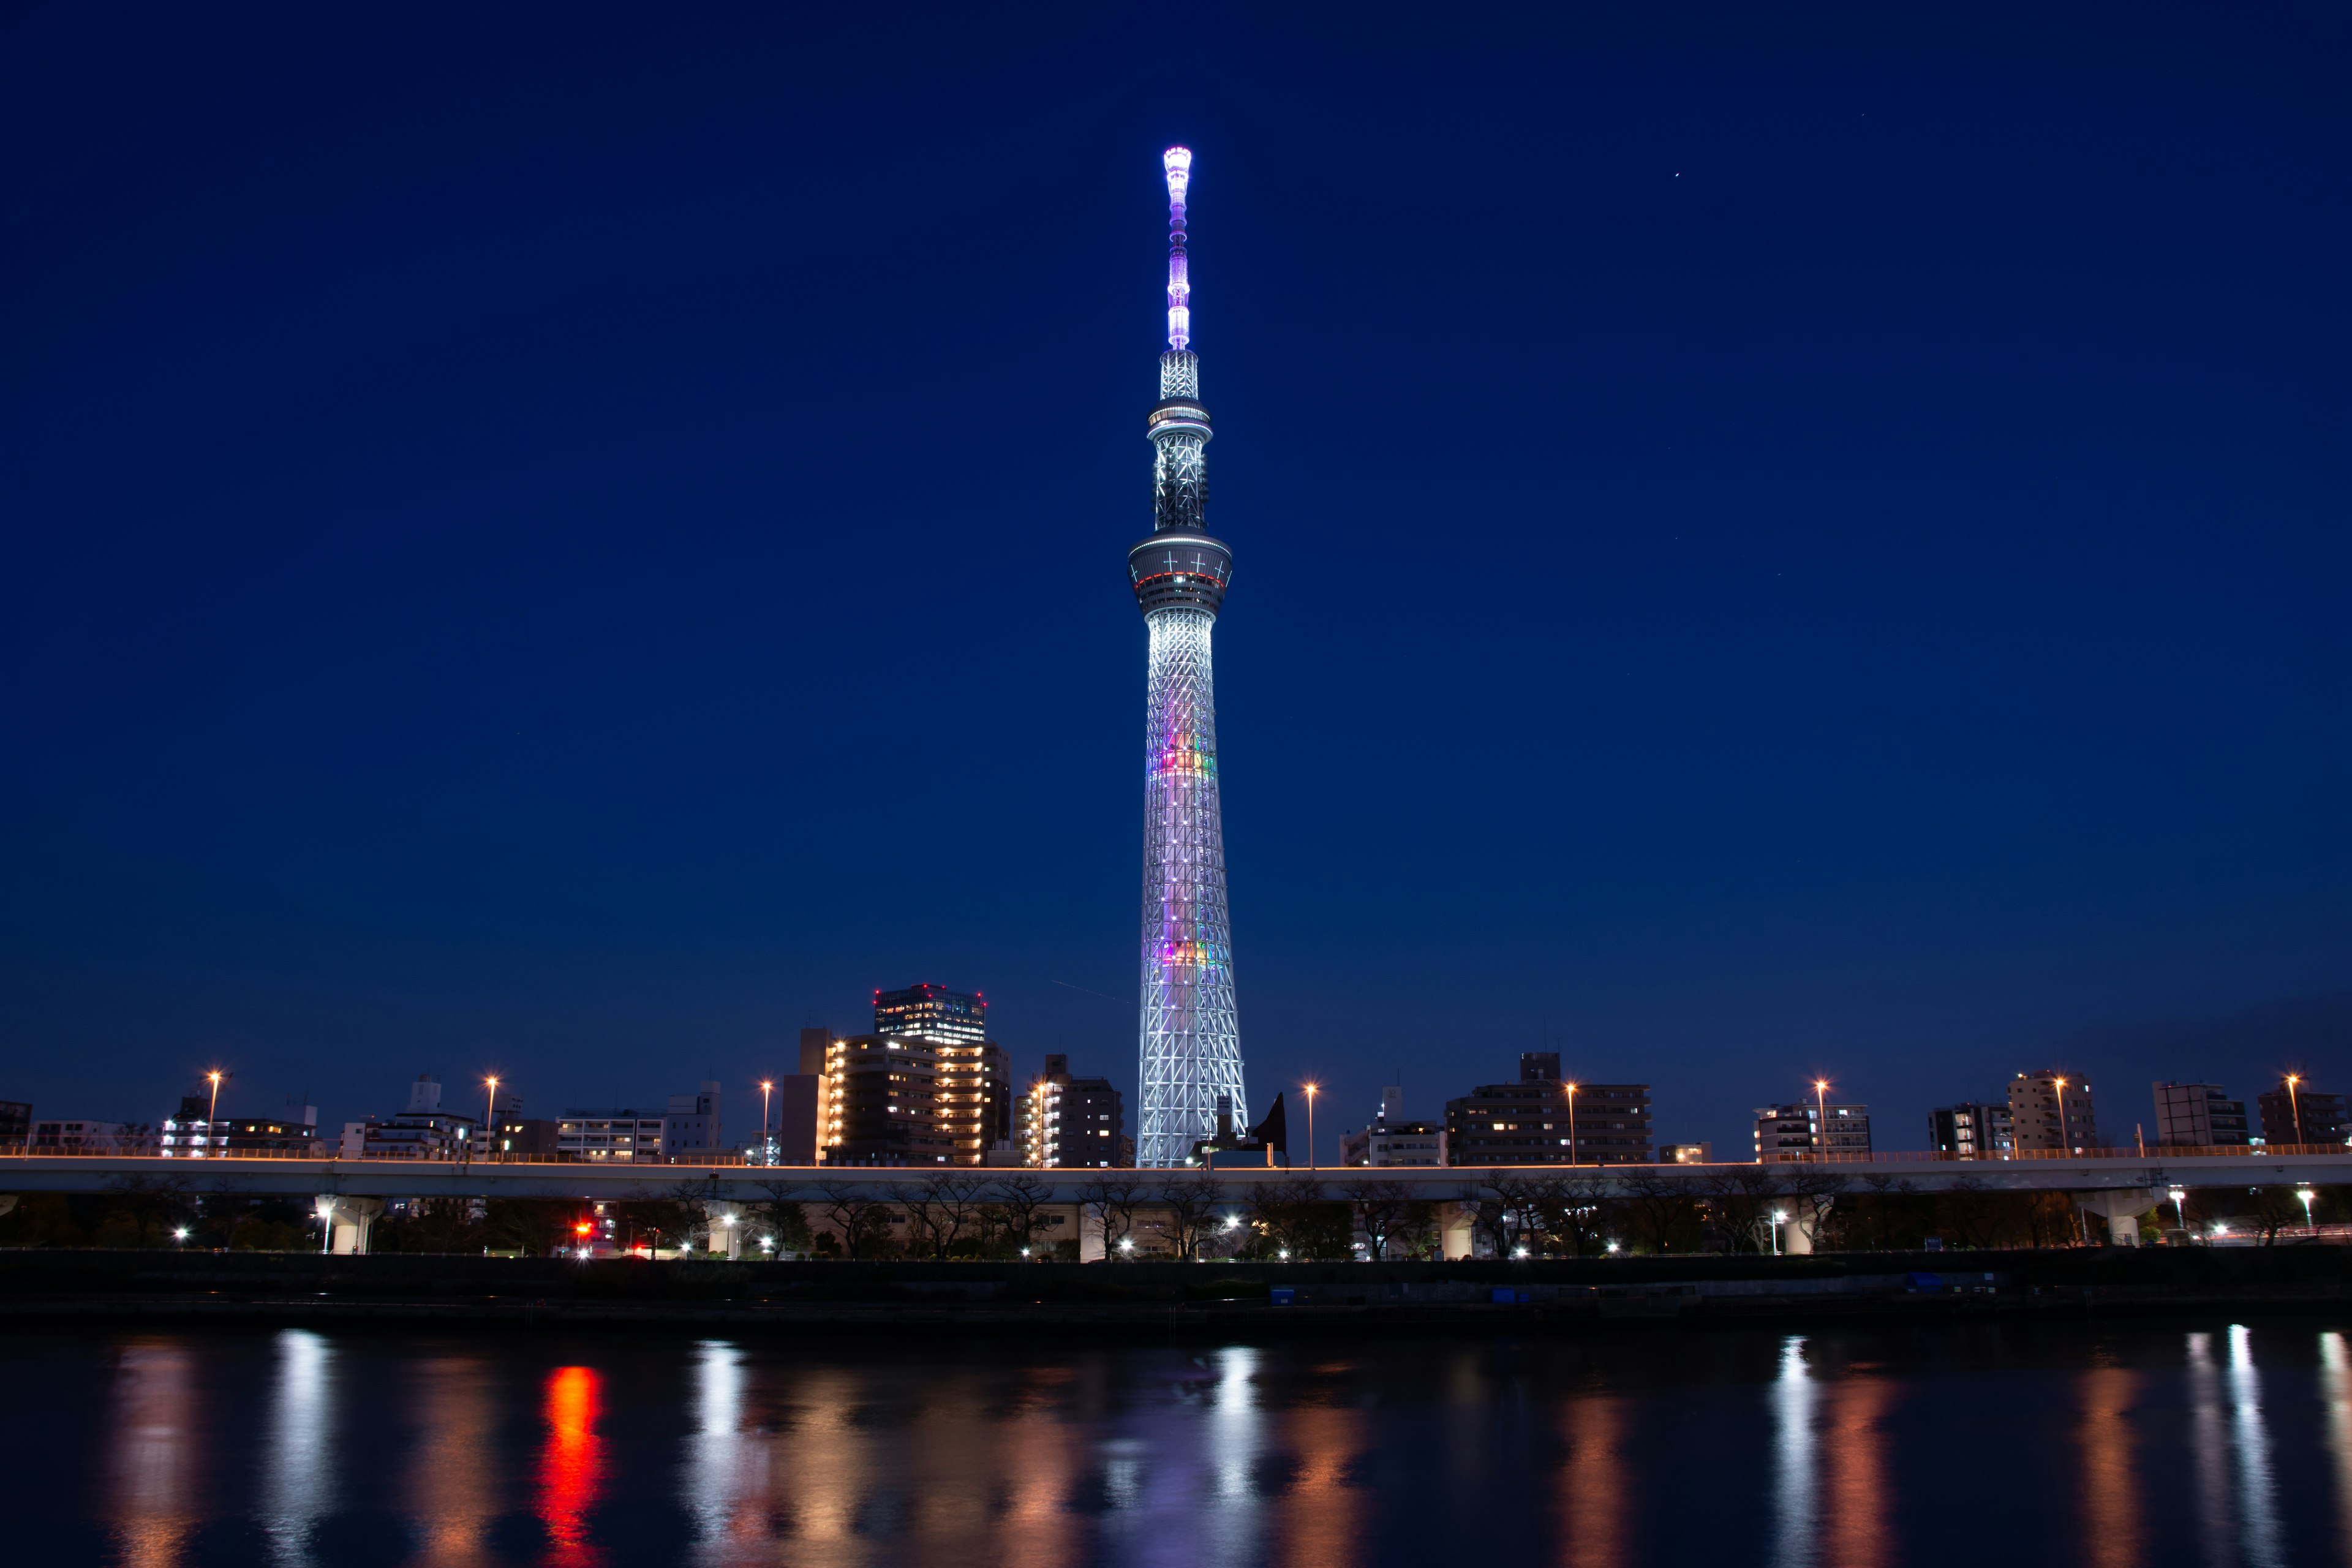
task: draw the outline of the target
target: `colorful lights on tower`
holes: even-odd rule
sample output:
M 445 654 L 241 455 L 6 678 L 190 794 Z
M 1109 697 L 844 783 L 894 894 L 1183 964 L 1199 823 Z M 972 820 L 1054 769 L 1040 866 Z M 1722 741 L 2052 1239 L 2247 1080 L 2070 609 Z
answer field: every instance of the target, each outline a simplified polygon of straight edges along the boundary
M 1145 1167 L 1181 1165 L 1196 1142 L 1213 1134 L 1218 1100 L 1238 1108 L 1247 1104 L 1237 1035 L 1215 734 L 1211 633 L 1231 576 L 1231 552 L 1205 531 L 1205 447 L 1212 434 L 1208 412 L 1199 400 L 1198 358 L 1192 351 L 1186 205 L 1193 154 L 1173 146 L 1161 158 L 1170 202 L 1167 350 L 1160 358 L 1160 397 L 1149 415 L 1146 431 L 1154 447 L 1154 531 L 1129 552 L 1130 580 L 1149 631 L 1144 858 L 1141 920 L 1140 1089 L 1136 1163 Z

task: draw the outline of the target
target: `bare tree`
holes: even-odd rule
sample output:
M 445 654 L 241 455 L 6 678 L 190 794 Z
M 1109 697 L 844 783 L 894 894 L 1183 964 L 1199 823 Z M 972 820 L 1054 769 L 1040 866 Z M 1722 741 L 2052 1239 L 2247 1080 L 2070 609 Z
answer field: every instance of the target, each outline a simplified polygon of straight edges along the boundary
M 986 1181 L 943 1172 L 927 1180 L 909 1196 L 902 1196 L 910 1242 L 928 1249 L 935 1260 L 944 1260 L 959 1238 L 976 1224 Z
M 1348 1257 L 1353 1251 L 1347 1239 L 1347 1210 L 1327 1199 L 1320 1181 L 1303 1177 L 1255 1184 L 1250 1194 L 1253 1226 L 1277 1249 L 1299 1259 L 1326 1256 Z
M 1733 1249 L 1763 1252 L 1772 1250 L 1770 1227 L 1785 1190 L 1778 1173 L 1767 1166 L 1758 1164 L 1717 1168 L 1699 1179 L 1700 1189 L 1706 1197 L 1710 1217 Z
M 1800 1224 L 1817 1248 L 1822 1244 L 1828 1217 L 1837 1195 L 1848 1190 L 1847 1177 L 1831 1169 L 1815 1165 L 1800 1165 L 1785 1176 L 1783 1185 L 1792 1223 Z
M 1696 1249 L 1704 1225 L 1701 1208 L 1693 1194 L 1688 1178 L 1667 1176 L 1660 1170 L 1629 1166 L 1617 1178 L 1634 1233 L 1654 1251 L 1661 1253 Z
M 1486 1235 L 1496 1257 L 1514 1257 L 1523 1248 L 1531 1253 L 1540 1251 L 1552 1216 L 1545 1208 L 1549 1193 L 1542 1179 L 1519 1171 L 1505 1171 L 1489 1177 L 1483 1185 L 1486 1195 L 1477 1201 L 1474 1213 L 1474 1226 Z
M 840 1239 L 847 1258 L 857 1260 L 887 1238 L 887 1228 L 898 1217 L 884 1193 L 860 1183 L 845 1182 L 824 1184 L 820 1189 L 826 1202 L 826 1217 Z
M 1223 1198 L 1222 1187 L 1204 1168 L 1190 1175 L 1171 1180 L 1160 1188 L 1158 1196 L 1168 1216 L 1158 1227 L 1167 1237 L 1177 1258 L 1189 1261 L 1196 1258 L 1203 1236 L 1213 1225 Z
M 1045 1217 L 1040 1213 L 1051 1197 L 1051 1189 L 1038 1178 L 1024 1171 L 997 1178 L 990 1196 L 1006 1237 L 1013 1246 L 1024 1251 L 1032 1247 L 1040 1229 L 1059 1222 L 1058 1216 Z
M 1373 1261 L 1385 1261 L 1389 1247 L 1405 1226 L 1413 1204 L 1410 1190 L 1395 1180 L 1374 1180 L 1353 1183 L 1341 1190 L 1353 1205 L 1356 1226 L 1365 1236 L 1369 1258 Z
M 1119 1244 L 1129 1239 L 1134 1226 L 1136 1209 L 1143 1195 L 1142 1183 L 1133 1177 L 1106 1176 L 1091 1181 L 1080 1190 L 1080 1200 L 1086 1211 L 1093 1215 L 1102 1230 L 1107 1258 L 1116 1258 L 1123 1249 Z

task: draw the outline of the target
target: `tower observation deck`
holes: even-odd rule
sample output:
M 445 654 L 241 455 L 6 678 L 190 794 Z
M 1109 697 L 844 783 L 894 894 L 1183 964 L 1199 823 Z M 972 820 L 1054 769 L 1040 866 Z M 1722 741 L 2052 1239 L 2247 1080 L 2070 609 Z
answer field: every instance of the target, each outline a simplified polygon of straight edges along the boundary
M 1205 531 L 1205 447 L 1212 436 L 1209 412 L 1200 398 L 1198 357 L 1191 350 L 1186 211 L 1192 153 L 1174 146 L 1162 156 L 1171 211 L 1167 350 L 1160 357 L 1160 398 L 1148 416 L 1147 433 L 1154 447 L 1154 531 L 1128 552 L 1131 584 L 1149 629 L 1145 829 L 1141 921 L 1140 1092 L 1136 1163 L 1145 1167 L 1181 1165 L 1195 1142 L 1213 1134 L 1219 1099 L 1238 1110 L 1247 1104 L 1237 1033 L 1215 734 L 1211 632 L 1231 578 L 1231 552 Z

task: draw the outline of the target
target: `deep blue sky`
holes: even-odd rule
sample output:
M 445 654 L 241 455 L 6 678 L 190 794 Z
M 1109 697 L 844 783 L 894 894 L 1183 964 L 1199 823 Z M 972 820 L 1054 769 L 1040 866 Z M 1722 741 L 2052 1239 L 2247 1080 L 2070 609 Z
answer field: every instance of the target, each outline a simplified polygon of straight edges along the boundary
M 923 979 L 982 989 L 1024 1075 L 1048 1049 L 1132 1084 L 1145 640 L 1122 559 L 1147 529 L 1168 142 L 1193 146 L 1196 338 L 1216 426 L 1211 521 L 1239 558 L 1216 648 L 1240 1004 L 1253 1099 L 1319 1075 L 1326 1147 L 1397 1070 L 1423 1113 L 1551 1037 L 1576 1074 L 1655 1083 L 1660 1135 L 1747 1146 L 1745 1111 L 1823 1071 L 1878 1111 L 1882 1146 L 1919 1147 L 1924 1110 L 2063 1058 L 2126 1138 L 2156 1077 L 2217 1075 L 2247 1093 L 2286 1061 L 2352 1087 L 2347 1027 L 2128 1036 L 2352 986 L 2347 482 L 2352 46 L 2337 6 L 2242 14 L 1967 5 L 1608 8 L 1565 20 L 1244 6 L 712 11 L 16 8 L 0 26 L 0 437 L 8 567 L 0 576 L 0 1093 L 55 1112 L 152 1119 L 215 1060 L 252 1112 L 306 1090 L 331 1121 L 398 1107 L 404 1079 L 504 1069 L 535 1112 L 789 1069 L 797 1026 L 862 1026 L 870 989 Z

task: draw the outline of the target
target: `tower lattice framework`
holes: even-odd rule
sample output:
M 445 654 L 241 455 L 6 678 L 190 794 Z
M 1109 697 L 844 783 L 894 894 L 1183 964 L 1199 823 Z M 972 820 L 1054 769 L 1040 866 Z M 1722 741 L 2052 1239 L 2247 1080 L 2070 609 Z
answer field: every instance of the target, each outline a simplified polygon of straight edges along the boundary
M 1232 574 L 1231 552 L 1205 531 L 1205 447 L 1212 435 L 1207 409 L 1200 402 L 1197 356 L 1191 351 L 1185 206 L 1192 155 L 1180 146 L 1163 156 L 1171 204 L 1168 351 L 1160 357 L 1160 396 L 1147 423 L 1154 448 L 1154 532 L 1129 552 L 1130 580 L 1150 631 L 1139 1024 L 1140 1089 L 1137 1163 L 1145 1167 L 1182 1165 L 1195 1144 L 1215 1131 L 1220 1102 L 1244 1121 L 1247 1100 L 1238 1037 L 1219 784 L 1212 648 L 1213 626 Z

